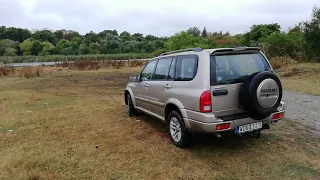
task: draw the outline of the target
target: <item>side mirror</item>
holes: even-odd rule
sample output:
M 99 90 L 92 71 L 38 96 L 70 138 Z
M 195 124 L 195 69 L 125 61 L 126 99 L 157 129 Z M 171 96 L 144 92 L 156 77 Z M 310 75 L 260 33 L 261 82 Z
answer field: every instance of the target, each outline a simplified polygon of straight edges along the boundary
M 137 76 L 136 77 L 136 82 L 138 82 L 139 84 L 140 80 L 140 75 L 139 75 Z
M 139 82 L 139 76 L 131 76 L 130 78 L 130 82 Z

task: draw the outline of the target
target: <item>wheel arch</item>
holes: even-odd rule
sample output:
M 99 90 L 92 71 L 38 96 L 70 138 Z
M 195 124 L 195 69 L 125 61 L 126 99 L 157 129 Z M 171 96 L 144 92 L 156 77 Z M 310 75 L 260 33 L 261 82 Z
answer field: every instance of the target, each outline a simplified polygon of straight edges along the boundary
M 164 115 L 165 113 L 165 119 L 167 122 L 167 118 L 170 112 L 174 110 L 175 110 L 181 115 L 183 119 L 186 118 L 187 118 L 187 114 L 185 109 L 183 105 L 179 100 L 173 98 L 169 98 L 165 105 Z
M 124 96 L 125 104 L 128 105 L 127 100 L 127 95 L 129 94 L 131 97 L 132 103 L 135 107 L 136 105 L 136 103 L 134 95 L 131 89 L 132 88 L 129 88 L 127 87 L 124 92 Z

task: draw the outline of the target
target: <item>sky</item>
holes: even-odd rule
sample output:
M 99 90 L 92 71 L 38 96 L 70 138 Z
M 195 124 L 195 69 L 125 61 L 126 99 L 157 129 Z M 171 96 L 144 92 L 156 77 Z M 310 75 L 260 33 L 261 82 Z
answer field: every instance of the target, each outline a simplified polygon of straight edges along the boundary
M 281 25 L 283 31 L 287 31 L 289 27 L 293 27 L 297 23 L 310 19 L 313 7 L 320 4 L 319 0 L 0 0 L 0 24 L 9 27 L 15 27 L 26 28 L 30 30 L 46 28 L 56 30 L 60 29 L 75 30 L 82 34 L 92 31 L 97 32 L 108 29 L 120 32 L 125 31 L 132 33 L 142 33 L 145 35 L 150 34 L 158 36 L 171 36 L 178 32 L 189 28 L 195 26 L 202 30 L 204 26 L 210 32 L 228 31 L 232 34 L 235 34 L 248 32 L 253 24 L 258 24 L 277 23 Z

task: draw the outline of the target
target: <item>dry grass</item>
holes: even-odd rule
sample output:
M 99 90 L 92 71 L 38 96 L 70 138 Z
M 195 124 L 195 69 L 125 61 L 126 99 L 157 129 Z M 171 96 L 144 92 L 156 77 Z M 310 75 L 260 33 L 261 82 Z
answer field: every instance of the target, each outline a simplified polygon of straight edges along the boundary
M 292 64 L 281 68 L 277 70 L 276 71 L 276 72 L 280 77 L 283 85 L 285 89 L 286 89 L 297 92 L 307 93 L 315 95 L 320 95 L 320 63 L 298 63 L 296 64 Z
M 21 68 L 11 67 L 0 67 L 0 76 L 11 77 L 24 77 L 30 79 L 28 78 L 35 77 L 40 77 L 43 73 L 44 71 L 47 72 L 46 70 L 50 68 L 38 67 L 25 67 Z
M 287 120 L 275 125 L 271 131 L 264 131 L 260 139 L 249 138 L 238 139 L 228 135 L 223 141 L 217 141 L 213 136 L 197 136 L 193 138 L 193 145 L 188 149 L 179 149 L 172 145 L 167 136 L 164 124 L 146 115 L 134 118 L 128 118 L 123 100 L 123 90 L 130 76 L 139 72 L 140 68 L 102 69 L 95 71 L 75 71 L 71 70 L 55 71 L 51 74 L 32 79 L 0 78 L 0 179 L 291 179 L 320 179 L 320 140 L 316 137 L 312 137 L 309 129 Z M 14 132 L 7 132 L 10 128 Z
M 278 69 L 292 64 L 296 64 L 298 62 L 288 57 L 283 56 L 281 57 L 277 57 L 271 58 L 270 62 L 272 65 L 273 69 Z

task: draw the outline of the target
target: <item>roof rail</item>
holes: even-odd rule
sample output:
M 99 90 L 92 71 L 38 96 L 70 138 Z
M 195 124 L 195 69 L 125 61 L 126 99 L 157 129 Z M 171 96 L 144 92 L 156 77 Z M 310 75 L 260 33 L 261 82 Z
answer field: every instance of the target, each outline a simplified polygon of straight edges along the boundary
M 235 46 L 231 47 L 234 48 L 236 50 L 260 50 L 260 48 L 259 47 L 255 47 L 241 46 Z
M 196 48 L 191 48 L 178 50 L 167 52 L 161 54 L 160 56 L 171 54 L 182 52 L 192 51 L 196 52 L 200 52 L 204 50 L 203 49 L 198 47 Z

